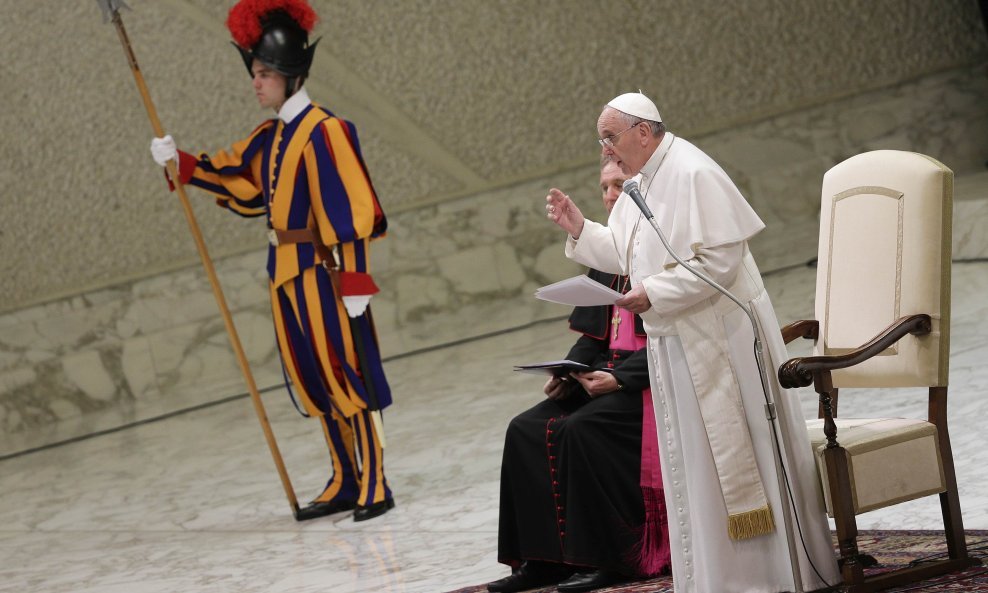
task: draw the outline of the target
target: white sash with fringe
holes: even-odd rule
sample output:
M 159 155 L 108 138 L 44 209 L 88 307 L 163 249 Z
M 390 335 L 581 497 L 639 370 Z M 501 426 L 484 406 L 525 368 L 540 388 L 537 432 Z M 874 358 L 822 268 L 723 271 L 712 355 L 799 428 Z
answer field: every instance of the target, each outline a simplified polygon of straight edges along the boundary
M 695 305 L 676 317 L 675 326 L 684 350 L 728 514 L 728 533 L 732 539 L 740 540 L 774 532 L 774 522 L 755 459 L 754 451 L 743 407 L 739 385 L 727 348 L 727 338 L 722 317 L 738 306 L 719 294 L 714 298 Z M 743 303 L 751 302 L 763 289 L 752 258 L 745 248 L 742 266 L 737 279 L 729 289 Z

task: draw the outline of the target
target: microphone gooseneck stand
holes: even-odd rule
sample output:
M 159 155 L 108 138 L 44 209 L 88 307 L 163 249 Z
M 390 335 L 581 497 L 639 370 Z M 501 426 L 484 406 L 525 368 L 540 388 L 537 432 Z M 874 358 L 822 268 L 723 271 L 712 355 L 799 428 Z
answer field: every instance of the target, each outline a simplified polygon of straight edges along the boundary
M 774 423 L 777 418 L 776 408 L 768 384 L 759 327 L 751 310 L 729 291 L 705 274 L 696 270 L 680 258 L 671 247 L 646 204 L 636 181 L 629 179 L 623 183 L 623 190 L 636 204 L 657 234 L 667 252 L 686 270 L 731 300 L 747 315 L 754 334 L 754 352 L 765 403 L 766 418 L 770 424 L 774 449 L 779 493 L 783 508 L 783 516 L 794 582 L 794 593 L 803 593 L 802 583 L 797 550 L 794 539 L 790 502 L 782 458 L 781 446 L 774 428 Z M 786 432 L 785 423 L 779 422 L 779 426 Z

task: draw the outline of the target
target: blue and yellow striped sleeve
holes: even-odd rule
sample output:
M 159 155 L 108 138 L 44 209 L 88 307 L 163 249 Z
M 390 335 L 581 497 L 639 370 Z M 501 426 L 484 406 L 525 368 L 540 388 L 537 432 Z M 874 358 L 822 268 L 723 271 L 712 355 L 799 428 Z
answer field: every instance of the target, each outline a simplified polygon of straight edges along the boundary
M 267 132 L 273 127 L 273 122 L 269 121 L 256 128 L 248 138 L 232 145 L 230 149 L 211 155 L 201 154 L 198 158 L 186 153 L 180 153 L 180 175 L 183 183 L 198 187 L 215 195 L 217 199 L 217 204 L 230 210 L 239 215 L 249 217 L 265 215 L 265 205 L 261 187 L 262 148 Z
M 340 244 L 343 270 L 355 272 L 367 272 L 366 246 L 369 240 L 385 235 L 386 219 L 360 154 L 355 128 L 350 123 L 332 116 L 320 124 L 313 132 L 303 155 L 311 199 L 312 212 L 323 241 L 328 245 Z

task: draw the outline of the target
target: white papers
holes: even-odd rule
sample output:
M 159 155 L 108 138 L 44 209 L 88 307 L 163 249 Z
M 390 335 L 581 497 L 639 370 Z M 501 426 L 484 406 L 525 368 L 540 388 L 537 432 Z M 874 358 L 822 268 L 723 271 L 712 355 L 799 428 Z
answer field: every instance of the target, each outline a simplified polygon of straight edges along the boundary
M 536 298 L 547 301 L 572 306 L 585 306 L 610 305 L 624 295 L 591 279 L 585 275 L 580 275 L 539 288 L 535 293 Z

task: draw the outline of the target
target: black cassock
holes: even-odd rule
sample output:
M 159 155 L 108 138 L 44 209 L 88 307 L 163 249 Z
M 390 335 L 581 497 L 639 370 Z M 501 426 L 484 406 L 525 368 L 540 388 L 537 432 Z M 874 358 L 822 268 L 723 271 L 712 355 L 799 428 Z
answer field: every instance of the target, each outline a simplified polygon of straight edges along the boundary
M 574 381 L 568 398 L 543 401 L 514 418 L 507 428 L 501 473 L 498 561 L 515 567 L 522 560 L 541 560 L 635 574 L 637 549 L 644 529 L 645 511 L 640 483 L 642 446 L 642 390 L 649 386 L 646 351 L 610 351 L 611 306 L 577 307 L 570 317 L 570 327 L 582 334 L 565 358 L 601 369 L 610 368 L 624 389 L 592 398 Z M 599 282 L 619 290 L 618 277 L 593 270 L 587 275 Z M 635 333 L 645 336 L 640 318 L 635 316 Z

